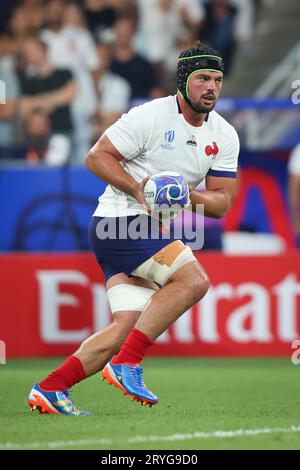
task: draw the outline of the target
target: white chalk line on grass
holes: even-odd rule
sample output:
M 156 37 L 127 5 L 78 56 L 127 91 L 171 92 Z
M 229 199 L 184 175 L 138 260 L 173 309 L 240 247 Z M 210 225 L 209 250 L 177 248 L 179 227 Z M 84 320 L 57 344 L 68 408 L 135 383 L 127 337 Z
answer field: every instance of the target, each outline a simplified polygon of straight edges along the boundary
M 253 436 L 266 434 L 289 433 L 300 433 L 300 426 L 292 426 L 288 428 L 274 428 L 252 429 L 243 429 L 227 431 L 221 430 L 210 432 L 195 432 L 187 434 L 177 434 L 162 436 L 149 435 L 147 436 L 138 436 L 126 439 L 115 440 L 109 439 L 83 439 L 75 440 L 53 441 L 46 442 L 38 441 L 27 443 L 16 443 L 12 442 L 0 443 L 0 449 L 4 450 L 23 449 L 36 449 L 41 448 L 56 449 L 66 447 L 74 447 L 98 445 L 99 446 L 110 446 L 114 444 L 125 444 L 155 442 L 162 442 L 181 441 L 195 439 L 222 438 L 228 438 L 246 436 Z

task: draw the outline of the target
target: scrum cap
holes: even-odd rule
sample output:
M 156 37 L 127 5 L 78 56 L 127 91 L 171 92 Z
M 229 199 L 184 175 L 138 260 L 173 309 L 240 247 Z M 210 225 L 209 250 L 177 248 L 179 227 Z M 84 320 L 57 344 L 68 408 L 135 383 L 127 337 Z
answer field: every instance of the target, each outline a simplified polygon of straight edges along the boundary
M 211 48 L 197 44 L 191 48 L 182 52 L 179 57 L 177 68 L 177 87 L 179 91 L 188 104 L 193 108 L 189 98 L 189 81 L 192 75 L 200 70 L 207 71 L 220 72 L 223 76 L 224 69 L 224 65 L 222 57 L 218 53 L 217 51 Z

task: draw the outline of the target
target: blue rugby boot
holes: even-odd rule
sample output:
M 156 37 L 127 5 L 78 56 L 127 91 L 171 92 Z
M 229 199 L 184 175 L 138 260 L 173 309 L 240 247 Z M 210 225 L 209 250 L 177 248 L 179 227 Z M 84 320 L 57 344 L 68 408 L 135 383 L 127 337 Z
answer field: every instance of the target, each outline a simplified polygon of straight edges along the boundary
M 69 390 L 60 390 L 51 392 L 42 390 L 37 383 L 35 383 L 29 395 L 28 401 L 28 405 L 31 407 L 31 411 L 37 409 L 40 414 L 59 414 L 66 415 L 83 416 L 90 415 L 93 413 L 82 411 L 77 410 L 72 401 L 69 397 Z
M 142 373 L 143 369 L 140 365 L 126 364 L 113 364 L 111 360 L 105 367 L 102 372 L 102 380 L 107 379 L 108 384 L 113 384 L 125 394 L 130 396 L 131 400 L 135 400 L 143 405 L 149 405 L 150 407 L 159 401 L 157 397 L 150 391 L 146 387 L 142 378 Z

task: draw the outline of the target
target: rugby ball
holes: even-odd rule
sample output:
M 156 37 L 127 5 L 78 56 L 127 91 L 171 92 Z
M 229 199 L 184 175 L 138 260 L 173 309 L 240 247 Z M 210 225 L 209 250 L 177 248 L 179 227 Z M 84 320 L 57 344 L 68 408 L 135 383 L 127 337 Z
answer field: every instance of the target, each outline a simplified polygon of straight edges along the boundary
M 189 187 L 187 181 L 181 174 L 170 171 L 163 172 L 152 175 L 144 187 L 144 194 L 147 205 L 156 211 L 169 211 L 173 208 L 180 209 L 180 208 L 184 209 L 189 200 Z

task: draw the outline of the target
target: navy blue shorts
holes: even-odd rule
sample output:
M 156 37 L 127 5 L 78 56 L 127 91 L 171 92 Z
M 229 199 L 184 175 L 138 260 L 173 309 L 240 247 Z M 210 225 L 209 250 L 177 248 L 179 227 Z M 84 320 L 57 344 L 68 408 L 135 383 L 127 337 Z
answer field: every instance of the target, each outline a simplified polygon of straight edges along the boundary
M 146 232 L 142 233 L 140 238 L 134 239 L 129 236 L 124 237 L 124 227 L 130 227 L 131 222 L 135 223 L 137 218 L 143 223 L 144 230 L 146 227 L 149 235 L 152 223 L 152 235 L 153 233 L 153 221 L 150 216 L 138 214 L 140 215 L 120 217 L 99 217 L 93 216 L 89 226 L 89 242 L 98 262 L 104 273 L 106 281 L 114 275 L 123 272 L 129 276 L 132 271 L 167 245 L 171 243 L 175 240 L 170 233 L 164 234 L 160 229 L 155 232 L 155 238 L 147 236 L 144 239 Z M 106 227 L 110 227 L 109 236 L 103 236 Z

